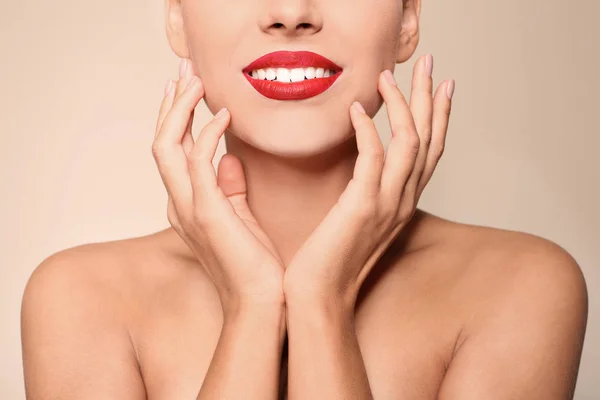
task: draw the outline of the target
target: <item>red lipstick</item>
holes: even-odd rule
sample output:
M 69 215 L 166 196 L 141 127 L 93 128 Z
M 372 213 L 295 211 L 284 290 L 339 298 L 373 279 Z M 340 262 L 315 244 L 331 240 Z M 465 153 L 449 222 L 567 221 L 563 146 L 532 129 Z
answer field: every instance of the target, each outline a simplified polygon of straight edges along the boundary
M 342 73 L 342 68 L 330 60 L 316 53 L 308 51 L 277 51 L 265 55 L 257 59 L 242 70 L 246 78 L 249 82 L 259 93 L 268 98 L 279 100 L 299 100 L 313 97 L 327 90 Z M 330 77 L 311 77 L 309 80 L 305 75 L 304 79 L 296 82 L 281 82 L 281 75 L 273 80 L 267 78 L 273 78 L 272 73 L 264 79 L 250 76 L 252 71 L 272 69 L 284 68 L 289 70 L 297 68 L 310 68 L 308 67 L 319 68 L 332 71 Z

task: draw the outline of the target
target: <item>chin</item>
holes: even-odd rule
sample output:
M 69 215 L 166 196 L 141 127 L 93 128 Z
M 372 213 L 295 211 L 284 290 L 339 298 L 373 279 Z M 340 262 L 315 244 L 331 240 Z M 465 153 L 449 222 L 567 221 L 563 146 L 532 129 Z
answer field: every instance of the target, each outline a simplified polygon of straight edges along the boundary
M 334 103 L 336 108 L 335 113 L 328 109 L 308 109 L 302 110 L 285 107 L 275 108 L 271 110 L 263 109 L 255 112 L 247 110 L 237 113 L 231 108 L 232 120 L 227 131 L 250 145 L 267 153 L 282 157 L 301 158 L 313 156 L 327 152 L 347 141 L 354 135 L 354 131 L 347 108 Z

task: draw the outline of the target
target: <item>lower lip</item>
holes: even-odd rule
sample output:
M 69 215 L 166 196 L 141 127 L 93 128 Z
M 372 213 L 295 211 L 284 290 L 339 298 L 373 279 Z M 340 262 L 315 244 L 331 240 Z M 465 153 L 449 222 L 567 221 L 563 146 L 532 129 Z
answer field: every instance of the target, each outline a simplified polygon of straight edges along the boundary
M 318 95 L 326 91 L 338 78 L 342 72 L 340 71 L 335 74 L 326 78 L 322 78 L 306 79 L 303 81 L 286 83 L 277 81 L 263 80 L 252 78 L 248 73 L 244 73 L 245 77 L 250 83 L 259 93 L 268 98 L 278 100 L 300 100 L 310 98 Z

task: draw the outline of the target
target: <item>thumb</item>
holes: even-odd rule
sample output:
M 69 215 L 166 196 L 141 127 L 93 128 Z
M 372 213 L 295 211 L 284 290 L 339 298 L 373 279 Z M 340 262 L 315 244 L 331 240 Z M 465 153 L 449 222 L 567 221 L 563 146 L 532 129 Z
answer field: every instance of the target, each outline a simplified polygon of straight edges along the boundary
M 266 234 L 259 225 L 247 202 L 247 185 L 243 166 L 239 158 L 231 154 L 225 153 L 219 162 L 217 170 L 217 183 L 233 207 L 236 213 L 244 222 L 250 230 L 269 250 L 279 261 L 282 265 L 283 263 L 274 246 Z
M 217 183 L 234 208 L 237 214 L 243 219 L 255 220 L 249 208 L 247 201 L 247 187 L 244 170 L 240 159 L 232 154 L 226 153 L 221 159 L 218 165 L 217 176 Z

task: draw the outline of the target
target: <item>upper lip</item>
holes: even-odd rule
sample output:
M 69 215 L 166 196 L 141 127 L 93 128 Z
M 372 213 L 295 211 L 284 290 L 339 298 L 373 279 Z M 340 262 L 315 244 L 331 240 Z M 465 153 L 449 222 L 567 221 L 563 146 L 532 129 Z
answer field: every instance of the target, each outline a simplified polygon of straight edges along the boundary
M 248 73 L 254 70 L 269 68 L 295 68 L 320 67 L 337 71 L 341 71 L 343 69 L 332 61 L 321 55 L 310 51 L 275 51 L 261 56 L 243 69 L 243 73 Z

